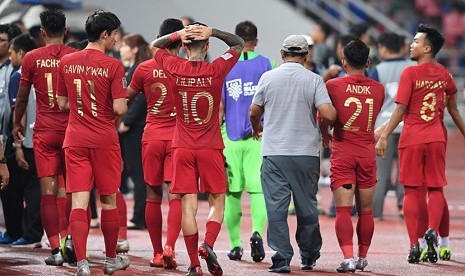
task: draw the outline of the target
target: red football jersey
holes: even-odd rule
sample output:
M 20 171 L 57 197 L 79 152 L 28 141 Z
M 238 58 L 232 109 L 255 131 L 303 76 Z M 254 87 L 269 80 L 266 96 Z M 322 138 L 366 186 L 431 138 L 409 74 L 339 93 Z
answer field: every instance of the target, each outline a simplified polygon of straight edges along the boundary
M 143 91 L 147 100 L 147 114 L 146 121 L 147 123 L 144 130 L 142 141 L 159 140 L 172 140 L 176 121 L 174 104 L 174 100 L 172 95 L 173 91 L 173 86 L 165 73 L 159 64 L 154 59 L 150 59 L 139 64 L 132 77 L 130 87 L 136 91 Z
M 362 75 L 348 75 L 343 77 L 332 79 L 326 83 L 328 93 L 337 112 L 337 118 L 334 124 L 334 129 L 332 143 L 332 154 L 346 155 L 350 155 L 362 157 L 375 157 L 374 132 L 374 127 L 376 120 L 384 101 L 385 94 L 383 85 L 380 83 Z
M 26 54 L 23 61 L 20 85 L 24 86 L 29 85 L 34 85 L 36 96 L 36 119 L 34 129 L 35 132 L 46 131 L 51 131 L 61 133 L 65 132 L 68 121 L 69 114 L 59 110 L 56 93 L 57 89 L 57 75 L 61 57 L 70 53 L 76 52 L 76 49 L 60 44 L 50 45 L 33 50 Z
M 395 101 L 408 107 L 404 116 L 404 127 L 400 137 L 399 144 L 400 148 L 416 144 L 420 144 L 434 142 L 445 142 L 441 121 L 441 114 L 444 108 L 444 94 L 451 95 L 456 93 L 457 89 L 450 73 L 441 65 L 437 63 L 427 63 L 416 66 L 412 66 L 407 68 L 402 72 Z
M 65 56 L 61 60 L 58 77 L 58 95 L 68 97 L 70 112 L 68 125 L 65 136 L 64 147 L 78 147 L 108 149 L 119 149 L 119 142 L 115 124 L 115 117 L 113 109 L 113 100 L 127 97 L 127 85 L 123 66 L 119 60 L 108 56 L 100 51 L 92 49 L 87 49 Z
M 223 149 L 224 146 L 220 130 L 219 119 L 219 105 L 221 101 L 222 87 L 226 76 L 238 60 L 239 56 L 237 52 L 232 50 L 227 51 L 211 63 L 200 61 L 191 61 L 172 55 L 164 49 L 160 49 L 156 53 L 154 57 L 157 63 L 161 64 L 164 71 L 168 74 L 170 81 L 174 83 L 174 89 L 173 93 L 176 110 L 176 126 L 172 144 L 172 148 L 179 147 L 197 149 Z

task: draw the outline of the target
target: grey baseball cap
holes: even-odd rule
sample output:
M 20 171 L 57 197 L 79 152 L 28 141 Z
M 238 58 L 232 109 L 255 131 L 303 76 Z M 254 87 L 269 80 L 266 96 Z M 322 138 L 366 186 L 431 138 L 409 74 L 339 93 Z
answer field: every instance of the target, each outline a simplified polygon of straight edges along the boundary
M 289 35 L 284 41 L 282 46 L 282 50 L 289 53 L 307 53 L 308 51 L 308 45 L 309 45 L 306 39 L 301 35 Z

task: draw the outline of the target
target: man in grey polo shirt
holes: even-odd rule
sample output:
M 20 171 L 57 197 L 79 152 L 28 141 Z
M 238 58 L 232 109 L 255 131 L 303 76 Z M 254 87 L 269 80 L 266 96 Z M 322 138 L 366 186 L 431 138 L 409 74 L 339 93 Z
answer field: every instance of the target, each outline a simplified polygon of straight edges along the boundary
M 258 139 L 263 133 L 262 148 L 263 162 L 261 172 L 261 181 L 266 204 L 268 219 L 268 231 L 267 235 L 268 245 L 277 252 L 272 257 L 272 264 L 269 268 L 269 272 L 290 272 L 290 264 L 293 254 L 293 249 L 290 243 L 289 230 L 287 220 L 288 208 L 292 194 L 295 206 L 297 219 L 297 228 L 296 239 L 300 249 L 302 270 L 311 270 L 320 256 L 322 241 L 319 226 L 316 196 L 319 173 L 319 154 L 318 145 L 320 134 L 317 125 L 316 111 L 320 112 L 320 118 L 331 126 L 336 118 L 336 111 L 332 105 L 322 78 L 306 69 L 304 65 L 308 49 L 307 41 L 301 35 L 291 35 L 285 39 L 281 51 L 281 56 L 284 64 L 275 69 L 263 74 L 258 84 L 257 89 L 250 108 L 250 118 L 253 129 L 253 138 Z M 264 125 L 260 124 L 262 115 L 264 115 Z

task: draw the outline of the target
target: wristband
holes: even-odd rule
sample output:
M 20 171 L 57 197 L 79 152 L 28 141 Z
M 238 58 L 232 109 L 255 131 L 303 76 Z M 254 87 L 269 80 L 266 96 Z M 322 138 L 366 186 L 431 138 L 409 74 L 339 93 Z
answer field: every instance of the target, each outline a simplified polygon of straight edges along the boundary
M 178 31 L 174 32 L 170 35 L 170 40 L 173 42 L 177 41 L 178 39 L 179 41 L 179 37 L 177 32 Z

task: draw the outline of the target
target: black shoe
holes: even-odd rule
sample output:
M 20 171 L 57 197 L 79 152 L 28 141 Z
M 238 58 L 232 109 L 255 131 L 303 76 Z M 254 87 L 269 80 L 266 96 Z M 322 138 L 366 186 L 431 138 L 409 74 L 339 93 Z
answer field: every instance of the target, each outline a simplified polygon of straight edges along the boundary
M 278 255 L 276 254 L 271 257 L 272 263 L 273 264 L 269 266 L 268 269 L 269 272 L 282 273 L 289 273 L 291 272 L 290 265 L 290 261 L 285 259 L 283 259 Z
M 64 248 L 67 261 L 70 264 L 74 264 L 77 262 L 77 258 L 75 253 L 74 246 L 73 244 L 71 235 L 68 235 L 66 238 Z
M 316 263 L 317 262 L 309 259 L 302 259 L 301 265 L 301 269 L 302 271 L 306 271 L 313 270 L 314 266 L 315 268 Z
M 203 273 L 200 266 L 197 266 L 193 267 L 189 267 L 186 276 L 203 276 Z
M 205 260 L 207 264 L 208 270 L 212 276 L 219 276 L 223 275 L 223 271 L 219 263 L 218 263 L 216 254 L 214 253 L 212 248 L 207 244 L 206 243 L 202 243 L 198 250 L 199 254 L 199 256 Z
M 254 261 L 256 262 L 260 262 L 264 259 L 265 255 L 265 253 L 263 245 L 263 241 L 260 235 L 256 230 L 252 235 L 250 239 L 251 252 L 251 256 Z
M 241 260 L 243 253 L 243 249 L 240 247 L 235 247 L 226 255 L 228 256 L 230 260 Z
M 425 233 L 424 237 L 427 243 L 427 257 L 428 261 L 432 263 L 436 263 L 438 260 L 438 241 L 436 233 L 433 229 L 428 229 Z
M 413 245 L 409 252 L 408 257 L 407 255 L 407 260 L 408 262 L 413 264 L 414 263 L 419 263 L 420 259 L 421 251 L 419 247 L 419 246 L 418 242 L 417 244 Z

